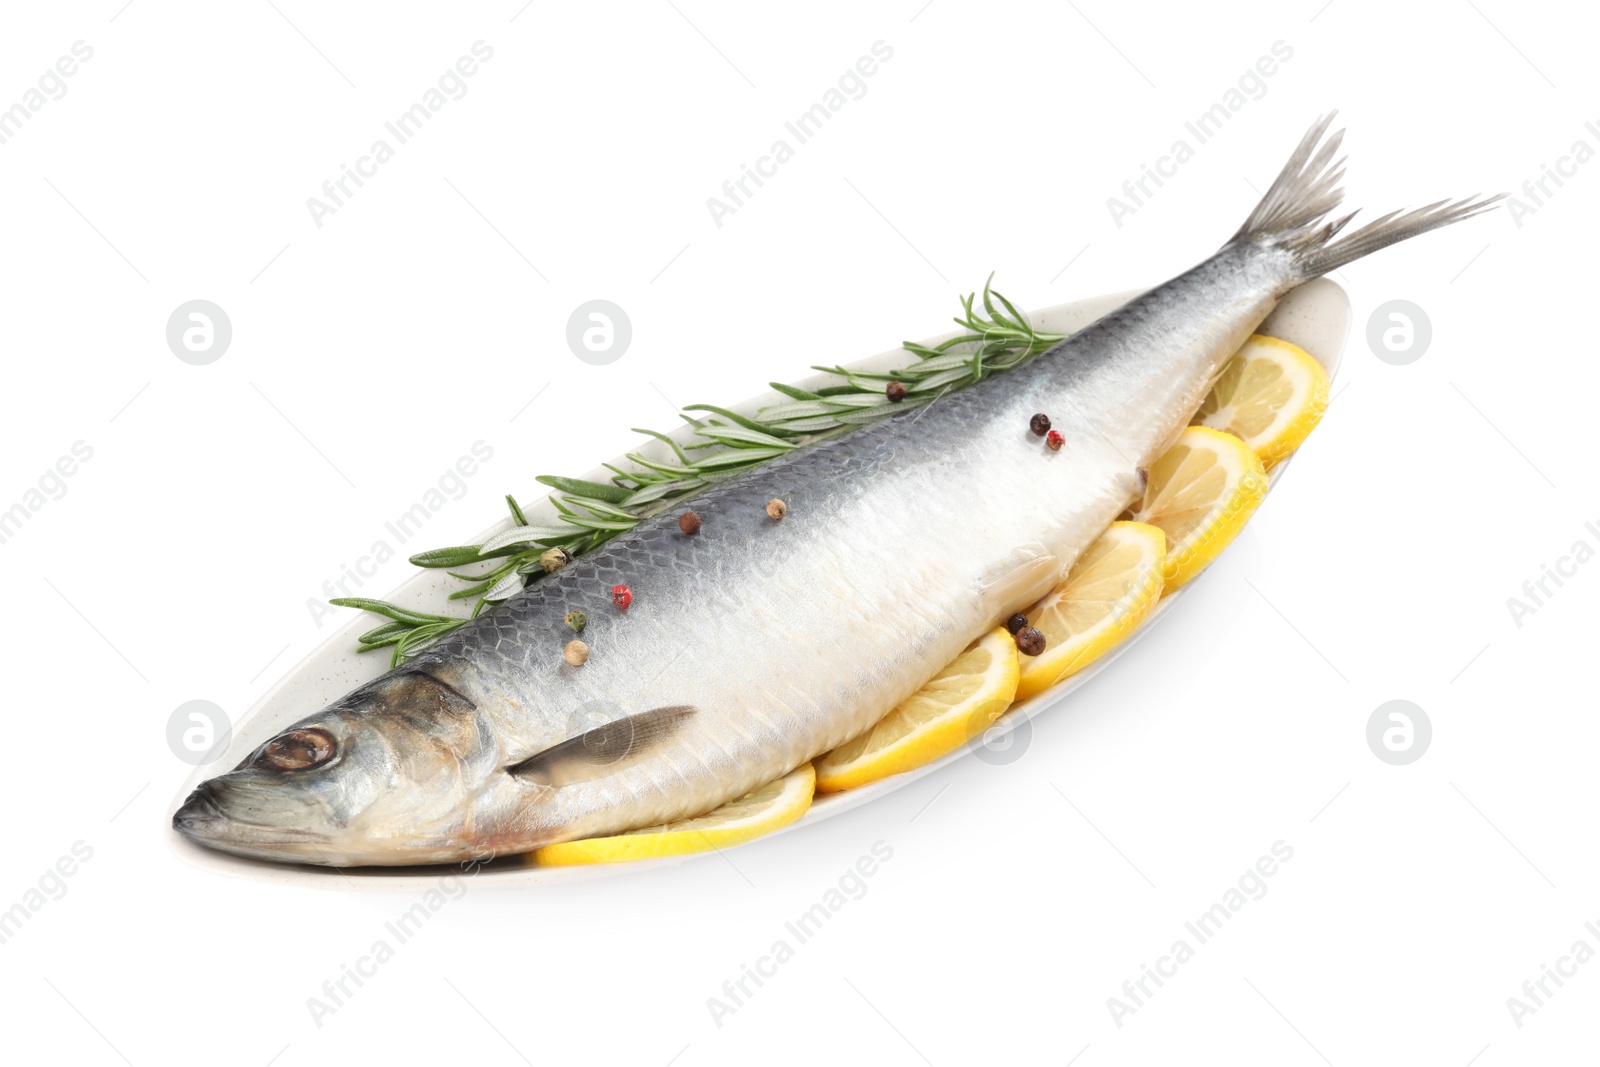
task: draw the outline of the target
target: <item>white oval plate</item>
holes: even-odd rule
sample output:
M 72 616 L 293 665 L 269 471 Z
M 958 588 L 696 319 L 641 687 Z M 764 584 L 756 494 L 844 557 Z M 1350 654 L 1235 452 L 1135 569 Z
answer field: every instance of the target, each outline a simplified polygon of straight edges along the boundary
M 234 765 L 285 727 L 383 673 L 390 664 L 386 652 L 356 654 L 356 636 L 376 624 L 372 615 L 352 613 L 350 621 L 270 687 L 243 717 L 223 755 L 187 778 L 167 808 L 169 817 L 200 781 Z M 218 873 L 348 890 L 351 876 L 360 877 L 362 888 L 390 888 L 415 891 L 429 887 L 451 867 L 333 869 L 277 864 L 240 858 L 192 844 L 169 828 L 168 840 L 186 862 Z M 1350 325 L 1351 307 L 1346 292 L 1328 279 L 1318 279 L 1287 295 L 1257 331 L 1295 343 L 1320 361 L 1334 376 Z M 995 728 L 1011 728 L 1055 705 L 1102 670 L 1168 613 L 1192 586 L 1192 582 L 1163 600 L 1144 624 L 1122 644 L 1079 673 L 1031 699 L 1012 706 Z M 696 855 L 619 864 L 543 868 L 509 863 L 486 866 L 476 877 L 475 884 L 514 887 L 683 863 Z M 846 792 L 818 796 L 807 813 L 778 834 L 811 825 L 902 787 L 968 753 L 969 745 L 917 769 Z M 457 615 L 465 605 L 446 598 L 461 585 L 442 571 L 422 570 L 383 599 L 427 612 Z M 1132 291 L 1062 304 L 1028 313 L 1037 329 L 1074 333 L 1139 293 Z M 909 354 L 899 348 L 846 365 L 854 369 L 882 370 L 908 362 Z M 545 497 L 523 509 L 531 524 L 554 524 L 559 518 Z M 751 416 L 758 408 L 788 399 L 772 390 L 730 408 Z M 509 516 L 476 537 L 459 543 L 480 543 L 511 526 Z M 671 459 L 667 446 L 653 441 L 637 450 L 652 458 Z M 802 388 L 836 384 L 837 379 L 820 373 L 798 383 Z M 1269 490 L 1283 475 L 1291 460 L 1284 460 L 1269 474 Z M 582 477 L 607 482 L 611 472 L 600 466 Z M 670 435 L 684 444 L 693 434 L 686 424 Z M 630 463 L 620 455 L 611 461 L 626 470 Z M 926 343 L 935 344 L 952 335 L 947 333 Z

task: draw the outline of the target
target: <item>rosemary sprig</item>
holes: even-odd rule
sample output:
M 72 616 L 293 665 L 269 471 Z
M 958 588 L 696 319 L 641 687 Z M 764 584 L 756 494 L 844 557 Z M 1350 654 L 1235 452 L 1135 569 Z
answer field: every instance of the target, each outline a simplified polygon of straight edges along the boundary
M 333 599 L 329 602 L 336 606 L 357 608 L 375 613 L 392 620 L 362 634 L 358 639 L 358 653 L 393 646 L 392 664 L 397 665 L 406 656 L 465 624 L 468 619 L 407 610 L 386 602 L 368 598 L 350 597 Z
M 634 471 L 605 464 L 613 473 L 610 484 L 546 475 L 536 480 L 555 491 L 548 497 L 559 518 L 559 525 L 531 525 L 512 495 L 505 498 L 515 526 L 481 545 L 441 548 L 410 557 L 416 567 L 449 569 L 450 575 L 468 584 L 449 595 L 452 600 L 478 599 L 469 617 L 433 615 L 366 598 L 337 598 L 329 603 L 372 612 L 391 620 L 359 636 L 359 653 L 390 647 L 394 665 L 545 576 L 539 556 L 559 546 L 575 557 L 590 551 L 678 500 L 818 439 L 878 420 L 891 412 L 929 404 L 950 392 L 1015 367 L 1065 339 L 1065 335 L 1037 331 L 1009 300 L 992 288 L 992 274 L 983 287 L 980 312 L 977 293 L 962 298 L 963 314 L 953 320 L 965 331 L 933 347 L 906 341 L 903 346 L 916 360 L 886 372 L 852 371 L 838 365 L 811 368 L 842 380 L 814 390 L 773 382 L 770 387 L 789 399 L 761 408 L 753 418 L 710 404 L 690 404 L 681 417 L 693 428 L 695 440 L 681 445 L 665 434 L 642 428 L 633 431 L 667 444 L 671 459 L 653 459 L 635 451 L 627 454 Z M 901 382 L 907 391 L 902 402 L 890 403 L 885 391 L 889 382 Z M 477 573 L 457 573 L 453 568 L 492 563 Z

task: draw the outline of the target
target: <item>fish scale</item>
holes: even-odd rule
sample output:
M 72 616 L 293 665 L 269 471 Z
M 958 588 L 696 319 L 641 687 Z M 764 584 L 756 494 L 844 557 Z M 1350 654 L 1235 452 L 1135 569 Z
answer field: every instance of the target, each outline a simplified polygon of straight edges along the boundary
M 174 817 L 174 826 L 199 842 L 246 855 L 335 864 L 433 862 L 531 850 L 543 845 L 656 825 L 713 810 L 862 733 L 1006 616 L 1043 596 L 1141 491 L 1141 475 L 1189 422 L 1219 370 L 1288 290 L 1388 244 L 1481 212 L 1494 200 L 1468 200 L 1383 218 L 1340 238 L 1350 217 L 1324 222 L 1339 200 L 1338 133 L 1324 141 L 1330 115 L 1309 132 L 1241 230 L 1209 260 L 1114 311 L 1028 363 L 930 403 L 774 458 L 696 496 L 701 531 L 685 536 L 670 512 L 649 518 L 459 629 L 332 707 L 302 720 L 233 771 L 204 783 Z M 565 663 L 566 614 L 585 611 L 590 657 L 580 667 Z M 1033 413 L 1048 412 L 1066 443 L 1054 452 L 1028 429 Z M 788 516 L 772 521 L 764 510 L 772 496 L 788 502 Z M 610 604 L 613 585 L 633 590 L 628 610 Z

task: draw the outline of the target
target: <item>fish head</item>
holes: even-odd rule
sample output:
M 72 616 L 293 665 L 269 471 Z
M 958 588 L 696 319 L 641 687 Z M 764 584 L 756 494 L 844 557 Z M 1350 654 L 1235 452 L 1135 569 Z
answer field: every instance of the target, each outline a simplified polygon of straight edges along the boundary
M 449 686 L 422 671 L 401 671 L 382 676 L 317 714 L 297 722 L 261 745 L 234 769 L 200 784 L 173 816 L 174 829 L 195 843 L 251 858 L 337 866 L 372 864 L 395 865 L 486 858 L 473 850 L 475 809 L 485 803 L 485 785 L 496 776 L 500 751 L 474 704 Z

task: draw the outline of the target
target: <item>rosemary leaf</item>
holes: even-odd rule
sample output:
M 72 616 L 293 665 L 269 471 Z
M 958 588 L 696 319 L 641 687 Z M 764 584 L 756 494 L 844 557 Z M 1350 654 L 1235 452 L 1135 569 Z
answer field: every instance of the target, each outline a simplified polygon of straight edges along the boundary
M 772 389 L 795 400 L 814 400 L 820 398 L 818 394 L 797 387 L 776 382 L 768 383 Z
M 701 434 L 713 440 L 737 447 L 752 445 L 783 450 L 791 450 L 798 446 L 765 432 L 749 430 L 737 427 L 707 427 L 701 430 Z
M 834 415 L 825 415 L 808 418 L 787 420 L 776 423 L 777 427 L 799 435 L 808 435 L 827 431 L 838 427 L 842 425 Z
M 571 522 L 591 530 L 612 531 L 626 531 L 638 525 L 640 519 L 629 517 L 626 521 L 609 519 L 574 517 Z
M 604 518 L 608 517 L 633 521 L 637 521 L 637 516 L 625 510 L 600 501 L 577 498 L 567 498 L 569 502 L 591 513 L 591 515 Z
M 635 428 L 631 432 L 637 433 L 654 438 L 668 445 L 683 463 L 687 464 L 689 459 L 677 442 L 667 435 L 653 430 Z M 632 459 L 634 454 L 629 453 L 628 458 Z
M 536 477 L 537 482 L 573 496 L 584 497 L 616 504 L 623 502 L 629 494 L 629 490 L 616 486 L 557 476 L 543 475 Z M 527 525 L 525 520 L 518 525 Z
M 749 448 L 736 449 L 697 461 L 698 468 L 702 470 L 718 470 L 733 466 L 744 466 L 785 454 L 790 449 L 782 448 Z
M 498 582 L 484 594 L 482 599 L 486 602 L 498 602 L 509 598 L 522 590 L 524 583 L 523 576 L 513 571 Z
M 630 495 L 626 502 L 626 506 L 637 507 L 671 496 L 679 495 L 699 488 L 707 484 L 704 479 L 693 478 L 677 481 L 663 481 L 641 489 Z
M 374 628 L 360 635 L 357 640 L 363 644 L 386 643 L 390 640 L 397 639 L 399 635 L 413 628 L 408 622 L 392 621 Z
M 660 463 L 650 460 L 638 453 L 628 453 L 626 458 L 652 470 L 676 477 L 692 477 L 695 473 L 692 460 L 685 456 L 683 465 L 675 465 Z
M 413 565 L 423 568 L 447 568 L 460 566 L 482 560 L 481 546 L 458 546 L 429 550 L 411 556 L 410 561 Z
M 449 617 L 434 615 L 403 608 L 385 601 L 359 597 L 332 598 L 329 603 L 334 606 L 355 608 L 367 611 L 401 622 L 418 625 L 444 621 L 449 621 Z
M 686 410 L 693 410 L 706 411 L 730 420 L 737 425 L 758 432 L 764 432 L 765 428 L 759 423 L 729 410 L 711 405 L 699 404 L 691 404 L 686 406 Z
M 554 544 L 583 534 L 584 530 L 571 527 L 534 526 L 522 526 L 505 531 L 489 539 L 482 547 L 484 552 L 494 551 L 510 546 L 529 543 Z
M 841 405 L 831 398 L 816 400 L 781 403 L 762 408 L 759 413 L 760 417 L 769 424 L 783 422 L 793 419 L 813 417 L 835 413 L 841 409 Z
M 624 471 L 610 463 L 604 463 L 603 466 L 616 473 L 616 479 L 619 483 L 627 481 L 636 482 L 640 482 L 640 475 L 634 472 L 630 472 Z

